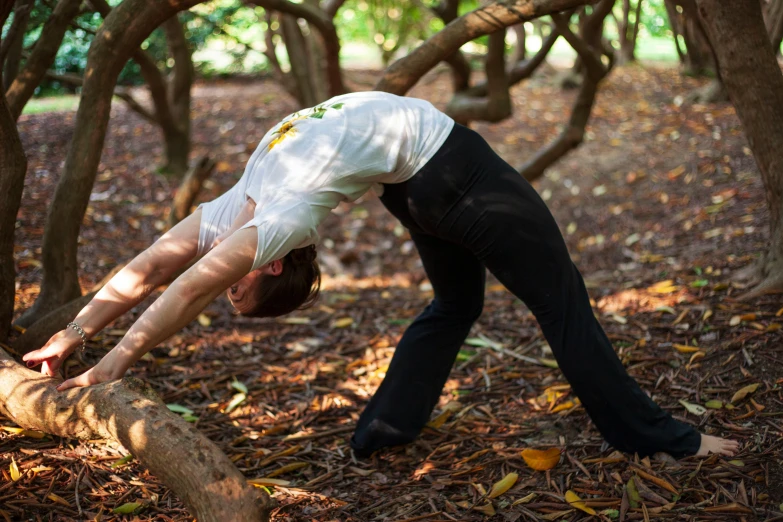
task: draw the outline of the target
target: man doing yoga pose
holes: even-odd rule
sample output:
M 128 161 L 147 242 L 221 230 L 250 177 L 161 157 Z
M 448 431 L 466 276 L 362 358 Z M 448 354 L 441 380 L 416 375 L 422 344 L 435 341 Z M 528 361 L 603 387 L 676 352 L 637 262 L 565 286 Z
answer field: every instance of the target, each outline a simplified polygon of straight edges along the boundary
M 206 305 L 225 291 L 238 312 L 252 317 L 280 316 L 314 301 L 321 277 L 314 257 L 319 224 L 342 201 L 353 201 L 375 186 L 384 205 L 409 231 L 434 290 L 433 300 L 402 335 L 385 378 L 360 417 L 350 445 L 361 458 L 383 447 L 408 443 L 418 435 L 436 405 L 458 351 L 482 310 L 486 269 L 532 310 L 566 379 L 604 438 L 617 449 L 647 455 L 661 450 L 677 457 L 715 452 L 731 456 L 738 448 L 737 442 L 698 433 L 692 426 L 675 420 L 647 396 L 625 370 L 592 311 L 583 280 L 570 257 L 555 220 L 536 191 L 475 132 L 457 123 L 425 101 L 376 92 L 341 95 L 313 108 L 290 115 L 264 136 L 237 184 L 214 201 L 206 203 L 154 243 L 111 279 L 66 329 L 55 335 L 43 348 L 24 356 L 29 365 L 42 363 L 42 373 L 53 376 L 65 358 L 87 338 L 132 307 L 194 258 L 201 258 L 173 282 L 94 368 L 59 385 L 60 390 L 121 378 L 140 357 L 193 320 Z

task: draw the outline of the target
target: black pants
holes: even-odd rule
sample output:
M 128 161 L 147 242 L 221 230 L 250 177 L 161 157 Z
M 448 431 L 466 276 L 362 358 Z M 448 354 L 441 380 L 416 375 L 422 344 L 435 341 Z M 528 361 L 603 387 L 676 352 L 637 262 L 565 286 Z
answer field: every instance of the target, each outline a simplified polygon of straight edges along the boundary
M 533 312 L 566 379 L 605 439 L 618 450 L 646 455 L 662 450 L 677 457 L 695 454 L 700 444 L 700 434 L 690 426 L 677 421 L 655 404 L 625 371 L 610 342 L 594 316 L 581 275 L 572 262 L 557 224 L 539 194 L 475 132 L 457 124 L 437 154 L 407 182 L 385 186 L 382 202 L 409 230 L 434 290 L 434 299 L 407 329 L 397 347 L 386 376 L 359 419 L 351 444 L 357 455 L 364 458 L 379 448 L 408 443 L 417 437 L 435 406 L 457 355 L 471 327 L 482 311 L 486 268 Z

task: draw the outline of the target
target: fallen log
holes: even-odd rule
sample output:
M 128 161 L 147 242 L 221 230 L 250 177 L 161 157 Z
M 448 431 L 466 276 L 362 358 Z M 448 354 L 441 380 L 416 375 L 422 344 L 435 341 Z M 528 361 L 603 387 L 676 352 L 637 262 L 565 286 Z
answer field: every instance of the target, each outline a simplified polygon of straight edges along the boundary
M 111 438 L 120 443 L 180 498 L 192 514 L 201 522 L 266 522 L 275 503 L 264 492 L 248 484 L 245 478 L 223 452 L 212 442 L 181 418 L 170 411 L 150 387 L 138 379 L 128 378 L 89 387 L 57 392 L 55 386 L 60 380 L 46 377 L 17 363 L 0 348 L 0 412 L 23 428 L 41 431 L 63 437 L 80 439 Z

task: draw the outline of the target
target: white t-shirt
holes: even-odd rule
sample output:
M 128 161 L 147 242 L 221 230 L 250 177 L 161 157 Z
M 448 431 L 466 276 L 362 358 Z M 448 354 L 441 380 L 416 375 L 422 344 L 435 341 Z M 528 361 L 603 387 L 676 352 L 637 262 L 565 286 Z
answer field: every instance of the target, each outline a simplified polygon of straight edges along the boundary
M 440 149 L 453 127 L 454 121 L 426 101 L 374 91 L 345 94 L 331 99 L 315 107 L 297 112 L 287 117 L 265 135 L 249 160 L 241 179 L 227 192 L 213 201 L 203 204 L 199 241 L 199 255 L 205 254 L 217 237 L 228 229 L 249 198 L 256 202 L 254 217 L 241 228 L 257 227 L 258 243 L 253 269 L 284 256 L 293 249 L 317 243 L 319 239 L 317 228 L 327 215 L 343 200 L 354 201 L 375 185 L 398 183 L 408 180 Z

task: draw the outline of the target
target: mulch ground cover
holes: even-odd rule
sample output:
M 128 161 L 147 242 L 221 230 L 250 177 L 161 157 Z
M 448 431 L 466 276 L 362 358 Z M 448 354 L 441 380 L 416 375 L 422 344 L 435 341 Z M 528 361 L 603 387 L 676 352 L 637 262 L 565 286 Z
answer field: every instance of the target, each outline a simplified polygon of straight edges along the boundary
M 430 424 L 414 444 L 377 453 L 368 460 L 354 460 L 347 442 L 358 415 L 380 382 L 403 330 L 433 296 L 409 236 L 371 193 L 325 222 L 319 254 L 326 275 L 322 297 L 315 307 L 278 319 L 248 319 L 235 316 L 225 298 L 215 302 L 193 323 L 146 356 L 130 373 L 151 383 L 164 400 L 222 448 L 248 478 L 266 486 L 279 504 L 273 520 L 356 521 L 580 520 L 595 516 L 608 520 L 783 520 L 783 396 L 782 305 L 779 296 L 737 301 L 745 288 L 731 277 L 765 246 L 768 217 L 761 179 L 731 104 L 688 105 L 681 100 L 702 82 L 653 65 L 616 68 L 602 88 L 584 144 L 549 170 L 536 187 L 552 209 L 595 302 L 595 310 L 629 372 L 664 408 L 703 431 L 733 438 L 742 444 L 738 456 L 676 459 L 663 455 L 641 459 L 607 447 L 564 380 L 528 309 L 490 277 L 484 312 L 462 350 Z M 181 502 L 113 441 L 79 442 L 20 430 L 0 417 L 0 518 L 7 520 L 191 520 Z M 118 102 L 113 109 L 109 133 L 80 241 L 81 282 L 86 290 L 118 264 L 129 259 L 159 235 L 176 183 L 155 171 L 162 147 L 158 131 Z M 201 199 L 215 198 L 237 179 L 262 133 L 297 107 L 274 82 L 261 80 L 199 83 L 194 92 L 194 155 L 211 154 L 218 166 Z M 41 242 L 47 207 L 63 165 L 75 114 L 68 112 L 23 116 L 18 124 L 30 161 L 17 232 L 18 312 L 31 305 L 39 291 Z M 552 71 L 513 89 L 514 117 L 495 125 L 473 125 L 514 166 L 558 134 L 576 93 L 561 90 Z M 91 340 L 87 360 L 68 363 L 70 376 L 94 363 L 120 339 L 150 299 Z M 449 96 L 449 76 L 443 71 L 428 76 L 410 93 L 444 106 Z M 368 89 L 378 72 L 349 71 L 353 88 Z

